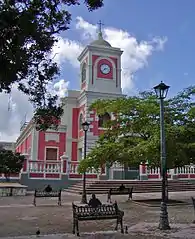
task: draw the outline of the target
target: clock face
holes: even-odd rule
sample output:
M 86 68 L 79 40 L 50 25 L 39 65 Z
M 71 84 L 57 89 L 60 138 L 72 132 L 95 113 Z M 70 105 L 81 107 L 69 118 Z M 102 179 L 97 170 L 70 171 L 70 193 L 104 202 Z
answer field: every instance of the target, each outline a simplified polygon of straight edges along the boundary
M 105 64 L 102 64 L 100 67 L 100 69 L 103 74 L 107 74 L 110 73 L 111 69 L 109 65 Z

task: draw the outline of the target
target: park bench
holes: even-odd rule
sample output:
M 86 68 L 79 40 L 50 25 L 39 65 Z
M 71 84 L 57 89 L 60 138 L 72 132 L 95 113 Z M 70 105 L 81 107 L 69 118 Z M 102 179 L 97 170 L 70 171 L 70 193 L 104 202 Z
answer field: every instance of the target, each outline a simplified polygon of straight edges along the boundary
M 57 197 L 58 199 L 58 205 L 61 206 L 61 190 L 57 191 L 46 192 L 42 190 L 35 190 L 34 194 L 34 198 L 33 203 L 35 207 L 36 205 L 36 198 L 48 198 Z
M 107 202 L 110 202 L 111 204 L 111 196 L 114 195 L 128 195 L 128 200 L 132 199 L 132 197 L 133 187 L 129 188 L 126 188 L 122 190 L 121 190 L 118 188 L 111 188 L 108 192 L 107 198 Z
M 96 220 L 102 220 L 117 219 L 116 224 L 115 230 L 118 230 L 118 224 L 120 224 L 121 229 L 121 233 L 124 233 L 123 224 L 123 220 L 124 212 L 118 209 L 118 206 L 116 202 L 114 204 L 102 205 L 96 208 L 93 208 L 87 205 L 83 206 L 78 206 L 73 203 L 72 202 L 73 218 L 73 233 L 74 235 L 76 231 L 77 232 L 77 236 L 79 236 L 79 221 Z

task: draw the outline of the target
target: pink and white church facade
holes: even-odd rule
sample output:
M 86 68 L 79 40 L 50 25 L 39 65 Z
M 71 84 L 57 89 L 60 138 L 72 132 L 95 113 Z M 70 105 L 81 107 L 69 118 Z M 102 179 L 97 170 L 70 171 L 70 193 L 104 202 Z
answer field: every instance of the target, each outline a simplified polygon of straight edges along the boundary
M 100 31 L 98 35 L 98 39 L 87 45 L 78 57 L 80 64 L 80 90 L 69 90 L 67 94 L 62 100 L 64 111 L 58 131 L 49 129 L 45 132 L 38 132 L 32 122 L 27 123 L 22 127 L 20 135 L 17 140 L 16 145 L 16 151 L 26 155 L 26 160 L 20 176 L 20 181 L 25 184 L 30 188 L 41 187 L 47 184 L 56 185 L 64 188 L 78 180 L 82 180 L 82 175 L 78 174 L 77 170 L 79 162 L 83 158 L 84 138 L 84 133 L 81 126 L 82 122 L 86 121 L 90 123 L 89 129 L 87 135 L 87 152 L 93 147 L 100 134 L 103 132 L 102 123 L 102 118 L 100 119 L 94 110 L 89 110 L 90 104 L 98 99 L 114 99 L 122 96 L 121 81 L 121 56 L 123 52 L 118 48 L 112 47 L 108 42 L 104 40 Z M 87 173 L 87 178 L 93 179 L 108 178 L 107 171 L 103 168 L 99 175 L 93 171 Z M 12 175 L 13 179 L 17 179 L 17 175 Z M 107 117 L 114 117 L 112 116 L 104 116 Z
M 100 134 L 105 130 L 102 127 L 102 121 L 108 117 L 114 117 L 105 114 L 105 118 L 99 117 L 94 110 L 89 110 L 90 104 L 98 99 L 115 99 L 123 96 L 121 88 L 121 56 L 123 52 L 118 48 L 112 47 L 108 42 L 104 40 L 100 31 L 97 40 L 86 46 L 78 57 L 80 64 L 80 90 L 69 90 L 67 96 L 62 99 L 64 111 L 58 130 L 49 129 L 45 132 L 37 131 L 32 121 L 23 125 L 21 129 L 20 134 L 16 142 L 16 151 L 24 155 L 26 159 L 20 174 L 11 175 L 11 181 L 18 181 L 22 184 L 27 185 L 29 190 L 44 187 L 49 184 L 55 188 L 66 188 L 71 185 L 82 179 L 82 175 L 77 172 L 79 161 L 83 159 L 84 135 L 81 125 L 85 120 L 90 123 L 89 129 L 87 135 L 87 153 L 93 147 Z M 158 181 L 161 177 L 159 168 L 151 169 L 145 164 L 141 164 L 139 169 L 127 168 L 115 164 L 110 169 L 102 168 L 101 173 L 97 174 L 94 170 L 87 172 L 87 179 L 93 180 L 110 179 L 137 179 L 138 177 L 142 180 L 157 179 Z M 195 167 L 188 167 L 178 168 L 168 172 L 168 178 L 191 179 L 195 178 Z M 4 174 L 0 175 L 0 181 L 5 179 Z

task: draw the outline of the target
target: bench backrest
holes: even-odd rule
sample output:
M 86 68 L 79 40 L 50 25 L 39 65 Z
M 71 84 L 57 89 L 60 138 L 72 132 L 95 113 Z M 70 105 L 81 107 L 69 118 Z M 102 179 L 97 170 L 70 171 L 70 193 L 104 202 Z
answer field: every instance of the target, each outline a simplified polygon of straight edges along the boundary
M 123 192 L 132 193 L 133 189 L 133 187 L 129 188 L 126 188 L 121 190 L 118 188 L 112 188 L 111 187 L 110 192 L 120 192 L 118 193 Z
M 118 206 L 116 202 L 114 204 L 108 205 L 102 205 L 96 208 L 93 208 L 89 206 L 78 206 L 73 203 L 72 202 L 73 214 L 74 216 L 75 214 L 83 217 L 86 216 L 87 216 L 94 213 L 95 212 L 102 213 L 108 215 L 117 215 L 118 211 Z
M 57 191 L 46 192 L 44 191 L 39 190 L 35 190 L 35 195 L 34 193 L 35 197 L 45 197 L 43 196 L 52 197 L 56 197 L 61 195 L 61 190 Z

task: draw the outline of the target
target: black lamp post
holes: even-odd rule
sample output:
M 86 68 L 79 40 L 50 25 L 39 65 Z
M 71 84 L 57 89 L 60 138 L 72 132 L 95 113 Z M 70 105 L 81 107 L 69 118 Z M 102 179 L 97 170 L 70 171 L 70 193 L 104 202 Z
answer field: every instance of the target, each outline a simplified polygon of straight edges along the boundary
M 87 132 L 89 128 L 89 124 L 90 125 L 86 120 L 83 124 L 82 122 L 82 126 L 84 133 L 84 159 L 86 159 L 86 155 L 87 143 Z M 82 198 L 81 203 L 83 204 L 87 204 L 86 188 L 86 174 L 84 171 L 83 176 L 83 187 Z
M 162 194 L 161 211 L 160 216 L 159 229 L 163 230 L 167 230 L 170 229 L 168 217 L 167 206 L 167 194 L 168 190 L 167 179 L 167 172 L 166 153 L 165 135 L 164 120 L 164 100 L 166 97 L 170 86 L 165 85 L 161 80 L 161 83 L 158 85 L 154 87 L 155 92 L 158 99 L 160 99 L 160 130 L 161 150 L 161 167 L 162 187 Z

